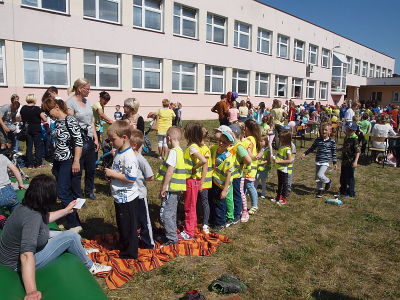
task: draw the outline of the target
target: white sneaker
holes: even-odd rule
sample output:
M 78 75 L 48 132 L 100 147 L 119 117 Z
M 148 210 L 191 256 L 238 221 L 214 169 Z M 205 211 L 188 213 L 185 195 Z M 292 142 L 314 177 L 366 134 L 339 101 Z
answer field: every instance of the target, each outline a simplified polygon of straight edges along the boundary
M 74 231 L 78 233 L 79 233 L 84 229 L 80 226 L 75 226 L 77 227 L 70 228 L 68 229 Z
M 93 263 L 92 267 L 89 270 L 93 275 L 102 272 L 108 272 L 112 270 L 112 267 L 110 266 L 104 265 L 97 263 Z
M 90 248 L 84 248 L 86 256 L 87 255 L 88 255 L 92 253 L 99 252 L 99 251 L 98 249 Z
M 209 226 L 207 225 L 203 225 L 203 232 L 207 234 L 209 234 Z
M 17 152 L 16 155 L 21 156 L 19 155 L 23 155 L 23 153 L 19 152 Z
M 261 199 L 265 199 L 266 197 L 261 195 L 260 197 Z

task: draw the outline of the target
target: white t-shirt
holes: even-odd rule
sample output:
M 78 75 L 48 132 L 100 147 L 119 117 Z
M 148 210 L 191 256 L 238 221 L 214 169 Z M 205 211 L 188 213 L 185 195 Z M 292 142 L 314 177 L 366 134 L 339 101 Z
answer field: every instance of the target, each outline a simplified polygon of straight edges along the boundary
M 175 168 L 177 164 L 177 153 L 175 149 L 170 149 L 168 155 L 168 157 L 166 161 L 166 164 Z M 166 189 L 168 192 L 169 190 L 169 184 Z M 179 146 L 178 148 L 181 150 L 182 150 Z
M 111 178 L 111 190 L 113 198 L 116 203 L 126 203 L 135 200 L 139 196 L 138 187 L 137 182 L 136 184 L 138 169 L 138 162 L 135 154 L 131 147 L 130 147 L 121 152 L 117 151 L 114 157 L 112 168 L 112 170 L 125 175 L 126 178 L 136 182 L 130 183 L 123 182 L 117 179 Z
M 345 115 L 342 128 L 342 131 L 345 132 L 345 124 L 348 122 L 353 120 L 354 112 L 350 107 L 346 112 Z

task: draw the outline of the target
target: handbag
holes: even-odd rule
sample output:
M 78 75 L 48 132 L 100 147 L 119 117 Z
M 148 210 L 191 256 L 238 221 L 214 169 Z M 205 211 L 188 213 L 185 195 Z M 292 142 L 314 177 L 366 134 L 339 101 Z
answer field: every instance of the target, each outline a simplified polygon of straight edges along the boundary
M 155 118 L 153 123 L 151 127 L 151 131 L 158 131 L 158 124 L 159 118 L 158 114 Z
M 85 129 L 83 128 L 78 124 L 82 138 L 83 144 L 81 156 L 81 159 L 85 157 L 90 153 L 95 150 L 95 145 L 93 139 L 88 136 L 88 130 L 86 127 Z M 72 134 L 72 132 L 69 126 L 67 119 L 70 116 L 67 116 L 65 120 L 66 120 L 66 122 L 67 128 L 70 134 L 70 145 L 71 149 L 74 148 Z
M 23 122 L 23 125 L 20 131 L 17 135 L 17 140 L 20 141 L 24 142 L 25 141 L 28 139 L 28 129 L 29 125 L 28 121 L 31 114 L 34 108 L 33 106 L 29 114 L 26 122 Z

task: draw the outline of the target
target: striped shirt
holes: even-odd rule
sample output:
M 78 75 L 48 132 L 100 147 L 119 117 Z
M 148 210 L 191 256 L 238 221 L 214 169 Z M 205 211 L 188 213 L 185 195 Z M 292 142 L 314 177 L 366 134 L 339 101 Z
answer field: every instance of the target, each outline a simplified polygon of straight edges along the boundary
M 327 163 L 328 165 L 332 156 L 333 164 L 337 164 L 336 144 L 334 140 L 331 138 L 325 140 L 321 137 L 317 137 L 311 147 L 306 151 L 305 150 L 305 155 L 307 155 L 312 152 L 317 148 L 318 148 L 315 161 L 318 164 Z

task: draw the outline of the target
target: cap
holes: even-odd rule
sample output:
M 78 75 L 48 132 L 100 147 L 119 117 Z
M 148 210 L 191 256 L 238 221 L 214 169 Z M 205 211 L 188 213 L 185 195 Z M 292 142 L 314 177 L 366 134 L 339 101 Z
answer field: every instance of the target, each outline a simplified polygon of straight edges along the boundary
M 228 131 L 231 129 L 226 125 L 222 125 L 217 128 L 214 128 L 215 131 L 219 131 L 221 132 L 229 130 Z
M 236 124 L 233 124 L 229 126 L 229 127 L 233 133 L 235 133 L 237 135 L 241 135 L 241 131 L 240 127 Z
M 222 135 L 225 135 L 228 139 L 230 142 L 234 142 L 235 140 L 233 133 L 230 129 L 229 131 L 224 131 L 223 130 Z
M 346 123 L 345 126 L 345 127 L 355 131 L 359 128 L 358 127 L 357 123 L 353 121 L 350 121 Z
M 288 125 L 284 125 L 283 128 L 285 130 L 291 130 L 292 128 L 292 127 Z

